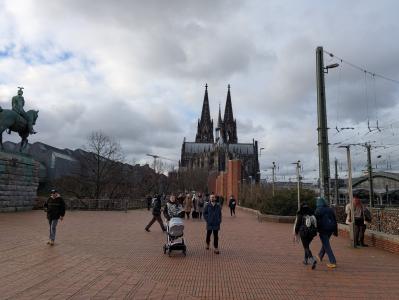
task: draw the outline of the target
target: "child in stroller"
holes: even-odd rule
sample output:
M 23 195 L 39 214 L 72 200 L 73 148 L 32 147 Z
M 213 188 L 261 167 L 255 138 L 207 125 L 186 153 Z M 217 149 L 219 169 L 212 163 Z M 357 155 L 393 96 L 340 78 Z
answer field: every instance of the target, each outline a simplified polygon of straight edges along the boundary
M 169 200 L 164 211 L 164 215 L 167 220 L 166 244 L 163 247 L 164 253 L 168 252 L 168 254 L 170 257 L 173 250 L 181 250 L 185 256 L 186 254 L 186 247 L 183 236 L 184 226 L 183 222 L 182 217 L 184 217 L 184 211 L 181 205 L 176 202 L 176 197 L 173 195 L 171 195 Z

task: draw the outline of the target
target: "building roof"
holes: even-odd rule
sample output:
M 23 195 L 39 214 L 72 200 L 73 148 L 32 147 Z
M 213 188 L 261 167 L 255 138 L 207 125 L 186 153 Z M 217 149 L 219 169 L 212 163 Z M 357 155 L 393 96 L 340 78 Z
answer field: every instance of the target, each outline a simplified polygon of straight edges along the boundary
M 187 153 L 196 154 L 200 153 L 213 151 L 217 144 L 209 143 L 183 142 L 184 148 L 184 152 Z M 235 144 L 222 144 L 221 147 L 227 147 L 229 152 L 242 154 L 253 155 L 255 150 L 254 145 L 251 143 L 239 143 Z
M 246 154 L 250 155 L 254 154 L 254 145 L 250 143 L 239 143 L 235 144 L 228 144 L 228 147 L 229 151 L 236 153 Z
M 208 152 L 212 151 L 215 145 L 212 143 L 204 143 L 188 142 L 184 142 L 184 147 L 185 153 L 190 153 L 195 154 L 199 153 Z

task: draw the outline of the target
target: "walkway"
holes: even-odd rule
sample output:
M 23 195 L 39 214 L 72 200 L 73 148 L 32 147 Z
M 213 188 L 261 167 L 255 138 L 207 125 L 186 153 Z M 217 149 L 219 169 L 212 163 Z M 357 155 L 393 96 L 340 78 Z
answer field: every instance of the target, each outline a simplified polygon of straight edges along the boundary
M 187 220 L 185 234 L 188 245 L 187 258 L 177 254 L 171 258 L 163 254 L 162 248 L 164 237 L 158 224 L 154 224 L 150 233 L 144 232 L 144 227 L 151 217 L 147 210 L 123 212 L 91 212 L 81 211 L 67 212 L 66 219 L 58 226 L 58 240 L 54 247 L 47 246 L 47 225 L 44 212 L 38 211 L 20 213 L 0 214 L 0 299 L 119 299 L 123 298 L 138 299 L 336 299 L 399 299 L 399 256 L 373 248 L 355 250 L 348 247 L 348 241 L 342 238 L 332 239 L 338 263 L 337 270 L 328 270 L 323 262 L 313 271 L 302 265 L 302 248 L 292 243 L 291 224 L 258 223 L 255 217 L 242 212 L 236 217 L 224 216 L 221 234 L 221 255 L 216 255 L 204 248 L 204 224 L 197 220 Z M 314 253 L 320 247 L 318 239 L 312 246 Z

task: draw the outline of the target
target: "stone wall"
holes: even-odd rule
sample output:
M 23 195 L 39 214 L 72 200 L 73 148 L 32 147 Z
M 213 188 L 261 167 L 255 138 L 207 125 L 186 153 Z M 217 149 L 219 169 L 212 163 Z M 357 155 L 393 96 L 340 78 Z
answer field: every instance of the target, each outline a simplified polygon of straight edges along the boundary
M 394 235 L 399 235 L 399 208 L 372 208 L 371 210 L 372 216 L 372 220 L 371 224 L 367 225 L 367 228 L 371 230 Z M 336 211 L 337 219 L 339 223 L 344 224 L 346 219 L 345 211 L 345 207 L 341 206 L 336 206 Z
M 39 182 L 39 172 L 40 164 L 28 156 L 21 154 L 17 154 L 0 152 L 0 212 L 8 212 L 25 210 L 29 210 L 33 208 Z

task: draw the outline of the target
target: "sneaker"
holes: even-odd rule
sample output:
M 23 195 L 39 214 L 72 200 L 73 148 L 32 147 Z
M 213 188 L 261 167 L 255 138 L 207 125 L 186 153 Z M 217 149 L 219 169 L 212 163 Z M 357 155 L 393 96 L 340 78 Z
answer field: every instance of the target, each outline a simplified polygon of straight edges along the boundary
M 145 228 L 145 231 L 149 232 L 151 231 L 147 228 Z
M 317 262 L 315 259 L 312 264 L 312 265 L 311 269 L 314 270 L 316 268 Z
M 48 242 L 47 240 L 47 245 L 50 245 L 51 244 L 51 240 L 49 240 Z
M 362 247 L 368 247 L 368 244 L 363 244 L 365 243 L 361 244 Z
M 220 254 L 220 251 L 216 249 L 217 250 L 214 250 L 215 255 L 216 254 Z
M 54 240 L 51 240 L 50 243 L 51 246 L 55 245 L 54 244 Z
M 332 269 L 336 268 L 336 264 L 332 263 L 328 263 L 327 266 L 328 268 Z

